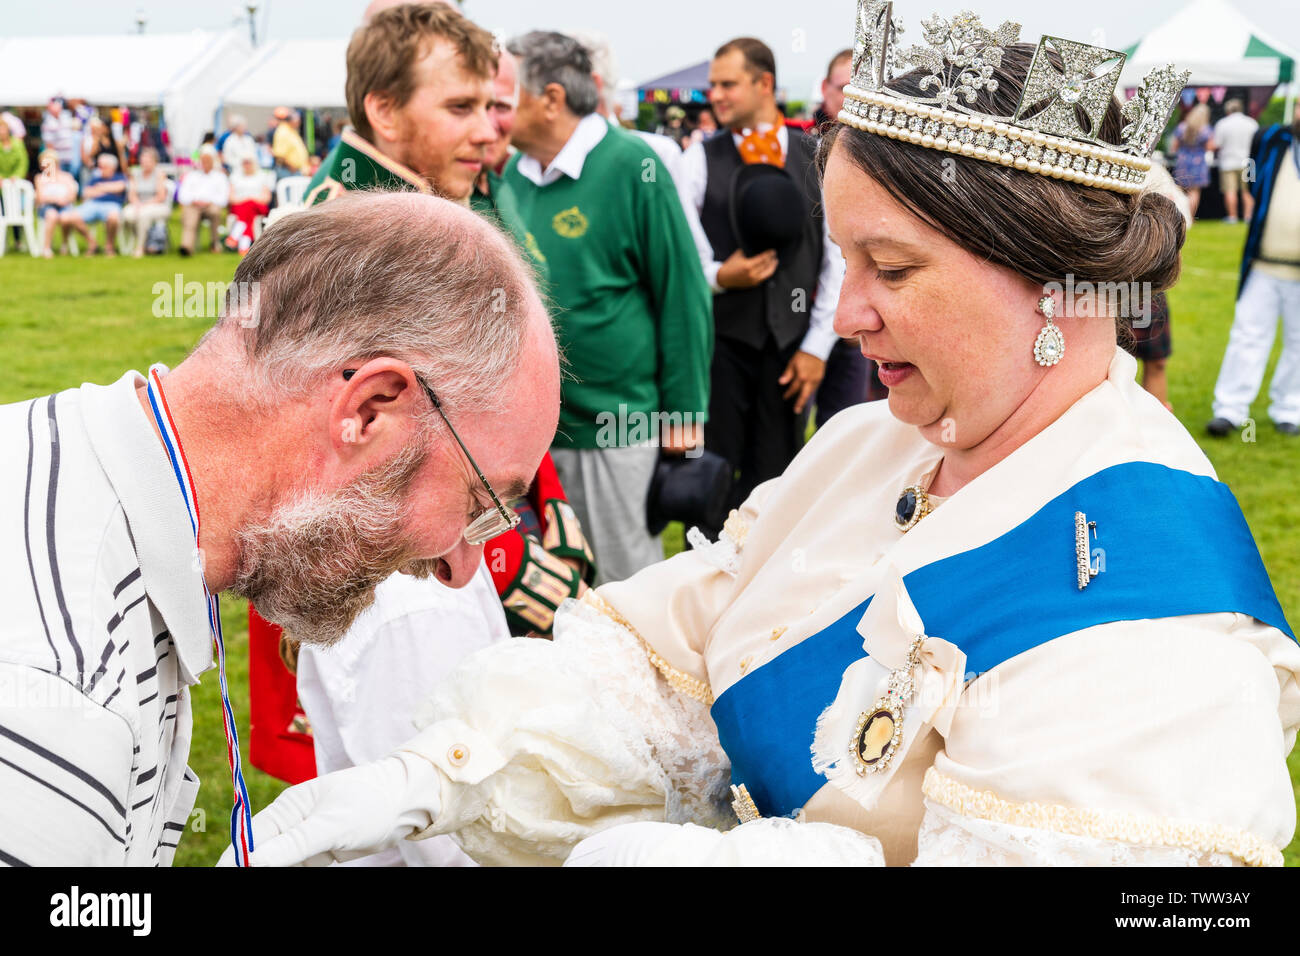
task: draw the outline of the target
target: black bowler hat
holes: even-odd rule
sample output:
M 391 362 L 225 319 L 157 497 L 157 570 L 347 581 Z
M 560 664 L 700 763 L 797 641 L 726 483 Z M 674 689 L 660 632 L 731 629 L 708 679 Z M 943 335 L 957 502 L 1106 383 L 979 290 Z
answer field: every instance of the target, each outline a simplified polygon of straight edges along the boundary
M 810 212 L 803 194 L 791 175 L 782 168 L 774 165 L 755 163 L 741 166 L 733 175 L 731 185 L 730 217 L 733 234 L 745 256 L 752 256 L 769 249 L 775 249 L 779 255 L 799 241 Z
M 671 520 L 681 521 L 686 527 L 720 528 L 726 517 L 726 505 L 732 482 L 733 470 L 724 457 L 704 449 L 698 457 L 663 455 L 657 464 L 647 495 L 647 527 L 651 535 L 658 535 Z

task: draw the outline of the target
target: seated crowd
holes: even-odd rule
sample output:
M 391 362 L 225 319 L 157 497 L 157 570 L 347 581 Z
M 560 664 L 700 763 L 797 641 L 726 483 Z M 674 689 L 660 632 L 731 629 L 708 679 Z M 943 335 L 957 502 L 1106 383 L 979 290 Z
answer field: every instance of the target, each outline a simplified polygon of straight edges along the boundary
M 114 256 L 120 251 L 139 257 L 169 248 L 168 224 L 174 204 L 180 207 L 181 255 L 194 254 L 205 221 L 211 251 L 247 252 L 275 203 L 275 182 L 287 176 L 312 175 L 320 165 L 320 155 L 311 155 L 300 134 L 301 115 L 279 107 L 265 136 L 253 137 L 243 116 L 231 116 L 228 129 L 219 137 L 208 132 L 189 164 L 163 166 L 166 154 L 149 142 L 165 143 L 165 133 L 143 137 L 120 133 L 117 109 L 111 125 L 91 109 L 57 98 L 51 100 L 41 127 L 39 148 L 31 146 L 37 169 L 29 176 L 24 122 L 6 111 L 0 126 L 0 179 L 30 180 L 34 188 L 34 216 L 39 232 L 32 253 L 51 259 L 56 253 Z M 332 121 L 319 123 L 322 149 L 331 141 Z M 23 238 L 15 227 L 15 241 Z

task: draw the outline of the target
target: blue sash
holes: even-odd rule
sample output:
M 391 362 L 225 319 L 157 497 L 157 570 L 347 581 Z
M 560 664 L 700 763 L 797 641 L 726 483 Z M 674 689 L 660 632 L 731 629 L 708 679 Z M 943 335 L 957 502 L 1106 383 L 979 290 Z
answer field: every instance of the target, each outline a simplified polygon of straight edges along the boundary
M 984 545 L 919 568 L 903 578 L 928 633 L 956 644 L 966 654 L 968 672 L 982 673 L 1011 658 L 1059 636 L 1105 623 L 1221 612 L 1245 613 L 1294 637 L 1273 590 L 1244 516 L 1226 484 L 1153 463 L 1128 463 L 1107 468 L 1071 487 L 1019 526 Z M 711 709 L 721 742 L 731 761 L 733 783 L 744 783 L 762 814 L 785 816 L 797 812 L 827 780 L 811 769 L 811 749 L 817 718 L 836 697 L 844 670 L 865 655 L 857 628 L 870 598 L 832 624 L 744 677 L 719 696 Z M 1097 537 L 1088 546 L 1102 549 L 1105 569 L 1082 592 L 1077 588 L 1074 516 L 1078 510 L 1097 523 Z

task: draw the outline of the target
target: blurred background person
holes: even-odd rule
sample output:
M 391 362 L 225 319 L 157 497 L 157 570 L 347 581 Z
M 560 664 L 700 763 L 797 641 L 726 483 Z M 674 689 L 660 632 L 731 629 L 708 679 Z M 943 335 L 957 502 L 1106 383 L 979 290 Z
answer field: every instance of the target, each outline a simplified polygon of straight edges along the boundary
M 109 125 L 96 115 L 92 115 L 89 120 L 82 146 L 83 168 L 92 169 L 96 166 L 98 157 L 102 155 L 112 155 L 117 161 L 119 170 L 125 172 L 128 166 L 124 147 L 114 135 Z
M 851 69 L 853 50 L 845 49 L 835 54 L 829 62 L 826 75 L 821 84 L 822 103 L 814 114 L 813 130 L 818 130 L 827 124 L 836 122 L 844 101 L 843 89 L 853 77 Z
M 1195 218 L 1202 189 L 1209 185 L 1208 153 L 1215 148 L 1212 131 L 1209 126 L 1210 112 L 1207 103 L 1197 103 L 1175 129 L 1171 143 L 1171 150 L 1176 155 L 1173 177 L 1176 183 L 1187 195 L 1192 217 Z
M 59 167 L 79 181 L 81 165 L 81 144 L 78 124 L 72 112 L 64 108 L 64 101 L 56 96 L 48 102 L 41 124 L 41 133 L 43 146 L 56 152 L 59 158 Z
M 1217 146 L 1216 158 L 1220 176 L 1220 186 L 1224 199 L 1227 215 L 1226 222 L 1238 223 L 1238 194 L 1241 198 L 1243 219 L 1250 221 L 1253 215 L 1254 200 L 1245 177 L 1254 139 L 1259 129 L 1259 123 L 1244 112 L 1240 99 L 1230 99 L 1225 105 L 1225 115 L 1214 125 L 1213 138 Z
M 218 146 L 223 164 L 229 171 L 233 172 L 241 168 L 241 160 L 246 156 L 251 156 L 256 164 L 257 158 L 257 145 L 247 130 L 247 121 L 243 116 L 235 114 L 231 117 L 230 128 L 223 137 L 224 142 L 220 142 Z
M 671 140 L 678 145 L 679 149 L 684 148 L 688 134 L 685 126 L 686 112 L 681 106 L 675 104 L 669 106 L 665 112 L 665 121 L 659 128 L 657 132 L 661 135 Z
M 271 142 L 271 150 L 275 165 L 276 180 L 289 176 L 306 174 L 308 167 L 308 151 L 299 131 L 301 121 L 298 112 L 282 106 L 275 109 L 274 115 L 277 122 Z
M 181 208 L 182 233 L 180 247 L 181 255 L 188 256 L 194 252 L 202 222 L 208 223 L 211 250 L 218 253 L 221 249 L 218 231 L 224 222 L 230 191 L 229 179 L 218 165 L 216 148 L 210 144 L 201 148 L 198 168 L 187 173 L 181 182 L 177 198 Z
M 697 114 L 695 127 L 691 132 L 685 147 L 688 147 L 700 143 L 712 136 L 718 131 L 718 124 L 711 108 L 705 107 Z
M 1276 334 L 1279 315 L 1282 319 L 1283 343 L 1270 388 L 1269 415 L 1279 433 L 1292 437 L 1300 436 L 1300 147 L 1300 104 L 1296 106 L 1290 125 L 1276 124 L 1258 134 L 1251 155 L 1256 177 L 1251 187 L 1256 201 L 1245 244 L 1234 320 L 1214 393 L 1213 417 L 1206 431 L 1220 438 L 1243 426 L 1260 388 Z
M 170 198 L 171 182 L 158 167 L 158 153 L 151 147 L 146 147 L 140 151 L 140 165 L 130 173 L 127 195 L 127 204 L 122 213 L 122 220 L 129 233 L 134 232 L 134 248 L 132 255 L 137 258 L 143 257 L 148 233 L 155 222 L 167 223 L 170 212 Z
M 61 216 L 75 204 L 78 194 L 78 184 L 75 178 L 61 167 L 58 153 L 48 147 L 39 156 L 40 170 L 35 178 L 36 203 L 39 220 L 43 225 L 43 246 L 41 253 L 44 258 L 52 258 L 52 244 L 56 231 L 62 229 L 61 253 L 66 253 L 67 227 L 61 226 Z
M 498 207 L 503 200 L 502 171 L 512 152 L 511 140 L 518 100 L 518 73 L 516 60 L 506 49 L 498 52 L 497 66 L 492 85 L 493 98 L 489 108 L 489 115 L 496 137 L 486 148 L 482 173 L 475 181 L 474 189 L 470 196 L 471 207 L 481 214 L 486 214 L 502 220 Z
M 268 215 L 273 196 L 272 189 L 273 179 L 271 175 L 257 168 L 253 154 L 241 154 L 238 168 L 230 174 L 229 211 L 236 220 L 225 241 L 226 248 L 245 254 L 253 243 L 256 219 Z
M 111 152 L 103 152 L 98 155 L 95 168 L 83 191 L 81 204 L 65 212 L 60 218 L 60 223 L 68 229 L 80 233 L 88 243 L 87 255 L 96 255 L 100 247 L 89 227 L 102 222 L 105 228 L 104 255 L 109 258 L 116 255 L 115 245 L 127 188 L 127 177 L 119 170 L 117 157 Z

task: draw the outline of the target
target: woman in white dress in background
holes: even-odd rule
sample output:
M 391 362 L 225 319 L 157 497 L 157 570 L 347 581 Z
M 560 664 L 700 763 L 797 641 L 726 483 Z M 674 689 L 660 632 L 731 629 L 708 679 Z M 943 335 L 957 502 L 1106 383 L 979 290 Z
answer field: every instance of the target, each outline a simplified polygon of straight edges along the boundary
M 829 230 L 848 262 L 835 328 L 879 362 L 889 401 L 850 408 L 827 423 L 782 477 L 757 488 L 720 538 L 595 592 L 557 617 L 555 642 L 513 641 L 474 654 L 431 696 L 416 737 L 384 759 L 292 788 L 255 819 L 255 864 L 324 863 L 444 832 L 482 863 L 1277 864 L 1295 829 L 1295 800 L 1286 765 L 1300 719 L 1300 655 L 1236 502 L 1181 424 L 1134 381 L 1136 362 L 1117 346 L 1117 310 L 1095 284 L 1134 283 L 1149 295 L 1174 283 L 1186 226 L 1171 201 L 1143 186 L 1147 154 L 1183 81 L 1170 71 L 1153 78 L 1126 112 L 1092 72 L 1101 59 L 1080 44 L 1017 45 L 1014 24 L 989 32 L 968 16 L 926 22 L 919 68 L 890 80 L 882 31 L 890 5 L 863 0 L 854 71 L 841 124 L 822 145 Z M 1025 86 L 1041 108 L 1035 126 L 1021 117 Z

